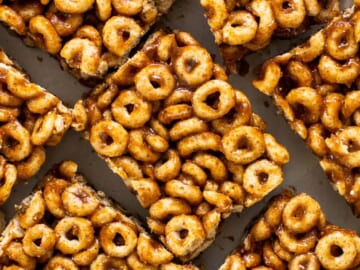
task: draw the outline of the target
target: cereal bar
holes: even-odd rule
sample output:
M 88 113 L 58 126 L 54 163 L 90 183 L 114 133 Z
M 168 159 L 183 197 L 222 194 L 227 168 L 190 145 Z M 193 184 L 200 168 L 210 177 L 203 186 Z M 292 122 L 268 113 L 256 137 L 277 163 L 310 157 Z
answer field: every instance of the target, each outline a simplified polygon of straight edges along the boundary
M 237 65 L 246 55 L 252 52 L 258 51 L 268 46 L 273 37 L 284 38 L 288 39 L 296 36 L 304 32 L 310 24 L 327 22 L 340 13 L 339 0 L 327 0 L 325 1 L 313 0 L 210 0 L 199 0 L 204 9 L 210 28 L 214 35 L 215 41 L 218 44 L 226 66 L 231 73 L 237 72 Z
M 360 26 L 360 12 L 354 7 L 332 21 L 323 29 L 315 34 L 305 43 L 284 54 L 273 58 L 265 62 L 258 80 L 253 83 L 256 88 L 267 95 L 272 96 L 275 102 L 293 129 L 304 139 L 311 150 L 319 157 L 321 166 L 328 176 L 331 184 L 346 200 L 352 207 L 355 214 L 360 216 L 360 184 L 359 180 L 360 154 L 359 148 L 360 128 L 359 100 L 360 95 L 359 86 L 360 63 L 359 56 Z
M 282 166 L 288 162 L 289 155 L 285 147 L 278 143 L 273 136 L 265 132 L 265 124 L 259 116 L 252 112 L 251 103 L 242 91 L 235 89 L 228 83 L 226 73 L 218 64 L 214 63 L 210 55 L 189 33 L 177 31 L 168 33 L 158 30 L 132 58 L 108 78 L 106 82 L 98 86 L 85 98 L 75 104 L 73 112 L 73 127 L 84 134 L 94 149 L 123 180 L 129 189 L 135 193 L 142 206 L 149 209 L 148 224 L 153 233 L 157 234 L 170 251 L 184 261 L 194 258 L 214 240 L 220 222 L 234 212 L 239 212 L 259 201 L 283 181 Z
M 7 225 L 0 238 L 0 270 L 21 269 L 31 270 L 40 269 L 50 270 L 55 269 L 83 269 L 96 270 L 115 269 L 182 270 L 194 270 L 199 269 L 192 265 L 180 265 L 172 262 L 173 255 L 145 231 L 134 217 L 128 215 L 102 192 L 96 191 L 87 184 L 83 176 L 77 173 L 77 164 L 72 161 L 64 161 L 49 171 L 30 196 L 25 199 L 18 208 L 15 216 Z
M 106 0 L 102 1 L 88 0 L 75 1 L 63 0 L 32 0 L 28 1 L 14 0 L 0 1 L 0 21 L 5 23 L 18 34 L 24 38 L 27 44 L 37 46 L 60 59 L 62 65 L 72 72 L 74 76 L 86 83 L 90 83 L 106 74 L 109 69 L 116 67 L 125 62 L 130 51 L 162 14 L 166 13 L 175 0 L 132 0 L 122 1 Z
M 58 98 L 37 84 L 30 82 L 28 77 L 10 60 L 4 52 L 0 49 L 0 180 L 0 205 L 4 203 L 10 195 L 13 187 L 17 182 L 29 179 L 37 173 L 44 162 L 46 157 L 45 150 L 45 146 L 55 146 L 60 142 L 65 132 L 69 129 L 72 119 L 70 109 L 66 108 Z
M 267 209 L 251 227 L 241 246 L 234 250 L 226 259 L 224 263 L 218 270 L 244 270 L 248 269 L 259 270 L 268 270 L 272 269 L 281 270 L 289 269 L 290 270 L 313 270 L 328 269 L 337 270 L 358 269 L 360 262 L 360 239 L 356 232 L 352 230 L 339 227 L 326 221 L 326 217 L 317 201 L 312 198 L 308 195 L 303 193 L 295 196 L 285 191 L 284 193 L 274 198 Z

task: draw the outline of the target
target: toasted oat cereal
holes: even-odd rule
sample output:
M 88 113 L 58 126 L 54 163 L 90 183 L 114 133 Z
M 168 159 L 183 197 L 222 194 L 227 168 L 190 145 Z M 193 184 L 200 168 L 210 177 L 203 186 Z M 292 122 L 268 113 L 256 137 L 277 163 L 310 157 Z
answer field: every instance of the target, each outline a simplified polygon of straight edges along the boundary
M 271 41 L 274 37 L 290 39 L 304 32 L 311 24 L 324 23 L 329 21 L 334 17 L 338 15 L 340 9 L 338 0 L 327 0 L 325 1 L 313 0 L 214 0 L 199 0 L 204 9 L 210 28 L 214 35 L 215 41 L 219 46 L 226 66 L 231 73 L 237 72 L 237 64 L 248 54 L 252 52 L 258 51 L 268 46 Z
M 356 6 L 331 21 L 325 28 L 315 34 L 305 43 L 284 54 L 273 58 L 265 62 L 258 80 L 253 81 L 254 86 L 262 92 L 274 98 L 275 103 L 282 112 L 291 126 L 306 142 L 310 149 L 319 157 L 321 166 L 328 176 L 331 184 L 346 200 L 351 206 L 356 215 L 360 215 L 360 184 L 359 179 L 360 153 L 359 148 L 360 144 L 359 99 L 360 94 L 359 85 L 360 62 L 358 54 L 360 35 L 360 14 Z
M 121 207 L 112 201 L 102 192 L 96 191 L 87 184 L 83 176 L 77 173 L 77 164 L 72 161 L 63 161 L 60 165 L 54 166 L 38 184 L 31 196 L 27 197 L 18 208 L 16 214 L 7 225 L 0 238 L 0 269 L 24 269 L 28 270 L 43 269 L 82 269 L 99 270 L 104 269 L 165 270 L 170 269 L 197 270 L 197 266 L 176 264 L 172 262 L 173 256 L 165 247 L 152 237 L 141 227 L 140 222 L 133 217 L 125 213 Z
M 265 124 L 260 117 L 252 112 L 251 104 L 242 91 L 236 90 L 228 83 L 226 74 L 218 64 L 214 63 L 209 53 L 187 32 L 175 32 L 167 33 L 160 31 L 152 36 L 140 51 L 108 78 L 106 82 L 98 86 L 84 99 L 76 103 L 73 112 L 73 127 L 84 134 L 98 154 L 105 159 L 112 170 L 122 178 L 127 186 L 137 197 L 142 206 L 149 209 L 148 224 L 153 233 L 157 234 L 169 250 L 182 260 L 187 261 L 196 256 L 214 240 L 220 222 L 234 212 L 241 212 L 244 207 L 249 207 L 262 199 L 283 181 L 282 166 L 288 162 L 289 155 L 285 147 L 279 144 L 273 136 L 265 132 Z
M 46 159 L 45 146 L 55 146 L 60 142 L 63 136 L 70 126 L 72 117 L 69 109 L 63 105 L 59 98 L 49 92 L 40 86 L 30 81 L 26 74 L 21 71 L 7 56 L 0 48 L 0 161 L 0 177 L 1 181 L 0 192 L 0 205 L 4 203 L 11 194 L 13 186 L 19 181 L 27 180 L 36 174 Z
M 141 38 L 157 20 L 160 16 L 168 11 L 174 0 L 132 0 L 128 1 L 98 0 L 85 0 L 79 1 L 57 0 L 52 1 L 32 0 L 28 1 L 14 0 L 5 0 L 0 2 L 0 21 L 7 25 L 25 40 L 28 45 L 37 46 L 60 59 L 62 65 L 85 83 L 93 83 L 94 79 L 102 78 L 107 71 L 124 63 L 131 49 L 135 47 Z
M 224 263 L 218 270 L 244 270 L 248 269 L 265 270 L 275 269 L 280 270 L 297 270 L 301 269 L 306 270 L 312 270 L 329 269 L 338 270 L 357 269 L 360 264 L 360 239 L 355 231 L 340 227 L 327 222 L 325 215 L 317 201 L 305 193 L 295 195 L 288 191 L 284 191 L 281 195 L 274 197 L 269 205 L 262 215 L 252 224 L 241 246 L 235 249 L 226 259 Z

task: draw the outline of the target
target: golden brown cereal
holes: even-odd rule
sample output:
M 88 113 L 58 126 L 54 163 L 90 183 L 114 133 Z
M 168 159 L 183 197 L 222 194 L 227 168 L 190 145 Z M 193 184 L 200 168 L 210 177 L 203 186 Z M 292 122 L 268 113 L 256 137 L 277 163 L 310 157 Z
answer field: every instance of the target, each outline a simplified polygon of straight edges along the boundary
M 126 1 L 104 0 L 84 0 L 78 1 L 56 0 L 52 1 L 46 0 L 20 1 L 5 0 L 0 2 L 0 21 L 21 36 L 30 45 L 35 45 L 58 58 L 62 65 L 72 73 L 75 77 L 88 84 L 93 84 L 96 79 L 105 77 L 110 69 L 121 66 L 126 60 L 129 53 L 139 42 L 141 38 L 159 18 L 169 10 L 175 0 L 136 0 Z
M 170 251 L 182 261 L 188 261 L 194 258 L 214 240 L 220 223 L 232 213 L 239 212 L 259 201 L 280 184 L 283 179 L 281 167 L 289 161 L 289 155 L 286 149 L 269 134 L 265 133 L 265 124 L 259 116 L 252 113 L 251 104 L 245 94 L 229 85 L 225 71 L 219 65 L 214 63 L 209 53 L 188 33 L 176 31 L 169 33 L 158 31 L 152 35 L 140 50 L 127 62 L 107 78 L 106 82 L 94 88 L 86 98 L 77 102 L 74 108 L 74 129 L 83 132 L 85 138 L 89 139 L 97 153 L 104 158 L 112 170 L 121 177 L 126 185 L 137 197 L 142 207 L 149 208 L 148 225 Z M 186 237 L 178 239 L 182 229 L 190 231 Z M 191 226 L 203 226 L 201 232 Z
M 29 270 L 42 269 L 95 269 L 125 269 L 134 270 L 143 269 L 156 270 L 163 266 L 186 267 L 196 270 L 197 266 L 176 264 L 172 262 L 174 257 L 162 244 L 153 238 L 140 226 L 140 222 L 134 217 L 126 215 L 121 207 L 106 197 L 102 192 L 98 192 L 88 185 L 82 175 L 77 173 L 77 164 L 72 161 L 63 161 L 61 164 L 54 166 L 38 184 L 35 189 L 33 194 L 24 200 L 18 208 L 17 212 L 0 236 L 0 259 L 2 269 L 25 269 Z M 50 210 L 56 204 L 59 211 Z M 79 205 L 79 209 L 74 209 L 75 205 Z
M 336 226 L 321 220 L 326 218 L 317 201 L 304 193 L 295 195 L 290 192 L 285 190 L 282 194 L 277 196 L 272 199 L 263 215 L 258 218 L 249 230 L 242 244 L 229 255 L 219 269 L 224 270 L 241 269 L 254 269 L 258 270 L 267 269 L 284 269 L 297 270 L 301 269 L 308 270 L 333 269 L 341 270 L 356 268 L 360 265 L 357 259 L 359 255 L 358 242 L 360 238 L 354 231 Z M 273 219 L 278 219 L 275 223 Z
M 358 55 L 359 47 L 359 12 L 358 7 L 354 6 L 342 15 L 335 18 L 321 30 L 316 33 L 306 42 L 283 54 L 270 59 L 263 64 L 259 77 L 253 83 L 256 88 L 265 94 L 273 97 L 274 101 L 292 128 L 306 143 L 309 147 L 318 157 L 322 166 L 332 185 L 345 199 L 352 208 L 355 215 L 359 215 L 360 195 L 356 184 L 357 170 L 360 164 L 360 153 L 358 148 L 360 144 L 358 137 L 359 130 L 359 107 L 358 98 L 359 94 L 358 85 L 360 66 Z M 307 10 L 312 2 L 305 1 Z M 317 12 L 315 6 L 312 12 Z

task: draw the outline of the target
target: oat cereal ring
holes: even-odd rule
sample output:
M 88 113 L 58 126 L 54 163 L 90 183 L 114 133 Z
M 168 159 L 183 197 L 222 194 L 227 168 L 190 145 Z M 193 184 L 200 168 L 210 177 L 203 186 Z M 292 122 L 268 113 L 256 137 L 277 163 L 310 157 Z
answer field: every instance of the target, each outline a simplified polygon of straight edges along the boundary
M 231 85 L 225 81 L 217 80 L 210 80 L 202 85 L 196 89 L 192 98 L 192 102 L 194 111 L 196 115 L 200 118 L 207 120 L 213 120 L 221 117 L 225 115 L 234 107 L 236 103 L 236 99 L 235 92 Z
M 94 227 L 100 227 L 106 224 L 111 222 L 116 218 L 117 214 L 117 213 L 113 208 L 106 206 L 105 207 L 99 208 L 91 215 L 90 220 L 92 223 Z
M 343 107 L 344 100 L 344 96 L 342 94 L 336 93 L 331 93 L 327 95 L 326 96 L 324 100 L 324 105 L 323 112 L 321 117 L 321 121 L 322 123 L 328 130 L 333 131 L 337 130 L 342 128 L 343 126 L 342 120 L 340 119 L 341 115 L 340 115 L 342 107 Z
M 303 63 L 299 61 L 291 61 L 286 65 L 286 70 L 292 80 L 296 81 L 297 85 L 297 86 L 301 87 L 303 86 L 307 87 L 311 87 L 314 79 L 313 78 L 313 74 L 309 67 Z
M 265 264 L 273 269 L 285 270 L 286 268 L 285 264 L 277 255 L 274 251 L 272 246 L 271 243 L 272 242 L 266 241 L 263 246 L 262 251 L 263 261 L 264 259 Z
M 0 86 L 0 105 L 8 107 L 18 107 L 22 105 L 23 101 L 22 99 L 14 95 L 8 91 L 4 87 L 1 83 Z
M 2 177 L 1 182 L 2 184 L 0 188 L 0 205 L 4 203 L 9 197 L 11 193 L 13 186 L 14 186 L 17 179 L 17 171 L 15 166 L 11 164 L 6 164 L 4 170 L 4 174 Z
M 110 158 L 112 159 L 107 159 L 107 161 L 109 165 L 112 169 L 116 173 L 124 180 L 129 179 L 138 179 L 143 178 L 143 173 L 140 167 L 140 166 L 136 160 L 128 156 L 120 156 L 122 157 Z
M 95 239 L 92 245 L 87 249 L 76 254 L 72 256 L 72 260 L 77 264 L 75 265 L 83 266 L 87 266 L 91 264 L 96 258 L 99 252 L 100 247 L 99 242 L 97 239 Z
M 284 164 L 288 163 L 290 158 L 289 153 L 285 147 L 277 142 L 275 138 L 270 134 L 268 133 L 264 133 L 264 138 L 266 150 L 266 153 L 269 158 L 277 164 L 282 165 L 286 165 Z
M 204 190 L 203 193 L 204 198 L 209 204 L 214 205 L 219 212 L 224 213 L 230 213 L 232 209 L 232 201 L 230 197 L 219 192 L 210 190 Z
M 168 251 L 160 244 L 150 237 L 144 233 L 140 233 L 138 240 L 137 248 L 136 250 L 140 260 L 143 262 L 153 265 L 160 265 L 164 264 L 169 263 L 171 262 L 174 256 Z
M 303 62 L 307 63 L 312 61 L 317 57 L 324 51 L 325 45 L 325 35 L 323 31 L 319 31 L 310 37 L 308 41 L 302 46 L 295 47 L 292 51 L 296 58 L 297 59 Z
M 160 100 L 164 99 L 170 95 L 173 91 L 175 86 L 175 80 L 168 66 L 161 64 L 150 64 L 144 68 L 138 73 L 136 75 L 134 79 L 135 83 L 136 90 L 146 99 L 152 101 Z
M 137 244 L 137 236 L 135 231 L 130 227 L 124 223 L 120 222 L 113 222 L 103 226 L 100 231 L 99 235 L 100 245 L 107 255 L 119 258 L 123 258 L 127 256 L 132 253 L 135 248 Z M 121 240 L 116 238 L 121 237 Z
M 42 196 L 41 192 L 36 192 L 31 199 L 31 200 L 25 211 L 19 217 L 19 224 L 22 228 L 27 229 L 34 226 L 40 222 L 44 215 L 46 210 L 45 207 L 45 202 Z
M 360 145 L 359 137 L 360 131 L 360 127 L 354 126 L 349 126 L 332 135 L 324 141 L 332 154 L 339 158 L 339 162 L 350 168 L 354 168 L 360 166 L 360 151 L 356 150 L 354 151 L 353 149 Z
M 135 91 L 129 90 L 125 90 L 120 93 L 115 100 L 111 105 L 111 110 L 112 114 L 116 121 L 123 125 L 124 127 L 133 129 L 142 127 L 144 124 L 150 120 L 152 112 L 152 104 L 142 99 Z
M 268 61 L 270 62 L 265 62 L 265 63 L 262 68 L 261 73 L 260 79 L 255 80 L 253 81 L 253 85 L 260 91 L 266 95 L 270 96 L 274 93 L 279 81 L 282 76 L 282 71 L 279 65 L 272 61 Z
M 247 164 L 259 158 L 265 151 L 265 142 L 263 134 L 256 128 L 249 126 L 240 126 L 231 130 L 223 136 L 222 141 L 223 151 L 227 159 L 238 164 Z
M 180 80 L 186 83 L 191 86 L 199 85 L 207 81 L 212 77 L 213 63 L 211 56 L 204 48 L 198 45 L 189 45 L 184 47 L 179 48 L 173 61 L 174 69 L 176 74 Z
M 19 2 L 16 1 L 12 2 L 11 7 L 13 9 L 27 22 L 33 17 L 44 13 L 44 7 L 42 3 L 41 2 L 43 1 L 21 1 Z
M 184 175 L 185 173 L 185 177 L 191 176 L 190 177 L 194 182 L 197 185 L 201 186 L 201 187 L 205 185 L 207 179 L 207 175 L 203 169 L 192 161 L 188 160 L 183 163 L 182 166 L 181 170 Z
M 233 254 L 229 256 L 228 256 L 225 261 L 221 266 L 219 269 L 220 270 L 245 270 L 247 269 L 245 263 L 242 258 L 238 255 L 237 254 Z
M 320 264 L 318 259 L 315 255 L 314 253 L 307 253 L 305 254 L 301 254 L 294 257 L 289 263 L 289 270 L 297 270 L 301 269 L 308 270 L 320 270 Z M 305 266 L 306 266 L 306 268 L 302 268 Z
M 284 224 L 288 230 L 293 233 L 304 233 L 311 230 L 318 224 L 320 216 L 320 207 L 318 203 L 313 199 L 309 196 L 303 193 L 292 198 L 286 205 L 283 211 L 282 218 Z
M 225 1 L 207 0 L 201 0 L 200 2 L 203 7 L 206 11 L 206 15 L 208 20 L 208 23 L 211 28 L 214 31 L 221 29 L 225 23 L 229 15 Z
M 344 101 L 344 103 L 342 107 L 342 113 L 346 119 L 347 118 L 348 118 L 355 113 L 355 111 L 359 109 L 360 107 L 360 91 L 348 91 L 345 96 L 343 103 Z
M 25 22 L 21 15 L 13 9 L 6 5 L 1 5 L 1 2 L 0 5 L 0 21 L 3 22 L 9 26 L 11 30 L 14 30 L 17 34 L 21 35 L 25 35 L 26 33 L 26 27 Z
M 208 131 L 208 127 L 207 123 L 203 120 L 196 117 L 192 117 L 184 120 L 177 121 L 171 128 L 169 132 L 169 137 L 170 135 L 171 140 L 176 141 L 185 137 L 193 134 L 200 133 Z
M 243 177 L 243 186 L 246 191 L 251 194 L 257 196 L 263 197 L 266 195 L 276 187 L 283 181 L 283 176 L 281 168 L 277 165 L 270 161 L 266 159 L 260 159 L 249 165 L 245 170 Z
M 96 10 L 96 14 L 98 18 L 102 21 L 106 21 L 109 17 L 110 18 L 112 10 L 112 5 L 111 0 L 95 0 Z
M 5 254 L 13 261 L 18 265 L 23 268 L 27 270 L 35 270 L 36 266 L 36 259 L 30 256 L 29 256 L 24 252 L 22 244 L 18 242 L 14 242 L 9 243 L 5 250 Z
M 114 16 L 107 20 L 104 26 L 102 31 L 103 41 L 105 46 L 109 51 L 118 56 L 122 56 L 126 54 L 131 48 L 135 41 L 141 36 L 143 31 L 141 27 L 137 24 L 135 20 L 131 18 L 120 16 Z
M 141 12 L 143 8 L 143 0 L 133 0 L 127 1 L 122 0 L 118 1 L 116 0 L 112 0 L 112 5 L 116 11 L 120 14 L 124 15 L 131 16 L 135 15 Z
M 276 0 L 271 2 L 276 21 L 280 27 L 285 28 L 299 28 L 304 21 L 306 14 L 306 10 L 305 5 L 303 0 Z
M 129 268 L 128 267 L 124 259 L 116 258 L 108 256 L 104 254 L 99 254 L 96 258 L 91 264 L 90 266 L 90 270 L 106 270 L 110 268 L 111 269 L 122 269 L 126 270 Z
M 222 182 L 228 179 L 228 174 L 227 169 L 224 163 L 217 157 L 213 155 L 205 153 L 197 153 L 193 158 L 193 162 L 202 168 L 209 171 L 212 179 L 219 182 Z
M 326 155 L 327 149 L 325 142 L 325 136 L 324 138 L 325 133 L 325 129 L 323 125 L 319 124 L 311 125 L 308 129 L 308 135 L 306 141 L 312 151 L 317 155 L 321 157 L 325 155 Z
M 205 232 L 202 224 L 198 217 L 190 215 L 179 215 L 174 217 L 166 224 L 165 231 L 165 239 L 167 246 L 170 250 L 173 253 L 178 257 L 187 255 L 194 251 L 202 245 L 205 240 Z
M 65 188 L 61 195 L 61 197 L 65 211 L 69 214 L 73 216 L 87 216 L 92 214 L 96 209 L 99 205 L 99 202 L 94 193 L 87 187 L 78 183 L 75 183 Z
M 236 204 L 242 205 L 244 201 L 245 194 L 244 191 L 240 185 L 236 183 L 230 181 L 226 181 L 222 183 L 220 187 L 220 192 L 231 198 L 235 203 Z
M 233 45 L 242 45 L 246 43 L 251 41 L 256 36 L 257 28 L 258 30 L 258 25 L 254 17 L 250 12 L 241 10 L 242 11 L 235 11 L 231 13 L 227 19 L 227 21 L 222 30 L 222 36 L 223 40 L 226 44 Z
M 28 255 L 32 257 L 40 257 L 46 254 L 47 252 L 52 251 L 54 246 L 55 246 L 56 240 L 54 231 L 51 228 L 44 224 L 37 224 L 32 227 L 28 228 L 25 233 L 24 237 L 22 241 L 24 252 Z M 34 242 L 37 241 L 37 243 Z
M 31 152 L 32 148 L 30 140 L 30 136 L 29 131 L 22 126 L 17 120 L 9 122 L 2 126 L 0 130 L 1 138 L 1 145 L 2 143 L 1 152 L 11 161 L 19 161 L 27 157 Z
M 90 221 L 84 218 L 78 217 L 65 217 L 57 223 L 55 227 L 55 231 L 57 239 L 56 248 L 64 254 L 74 254 L 78 253 L 83 250 L 88 248 L 93 242 L 95 238 L 94 234 L 94 230 Z
M 340 84 L 344 84 L 350 86 L 355 80 L 357 78 L 360 71 L 360 60 L 356 57 L 352 58 L 348 60 L 344 63 L 340 63 L 330 57 L 326 55 L 322 55 L 319 61 L 318 67 L 319 73 L 322 79 L 327 82 L 331 83 Z
M 170 197 L 179 198 L 183 199 L 188 202 L 192 205 L 197 205 L 202 202 L 203 196 L 200 187 L 193 185 L 187 184 L 175 179 L 167 182 L 166 182 L 164 190 L 166 194 L 170 196 Z
M 153 150 L 146 140 L 147 131 L 143 129 L 138 129 L 136 130 L 131 130 L 129 134 L 129 138 L 128 149 L 129 152 L 136 160 L 146 162 L 152 163 L 157 161 L 161 156 L 161 155 L 158 151 Z
M 93 26 L 89 25 L 87 25 L 80 27 L 76 32 L 74 36 L 75 37 L 76 37 L 89 40 L 93 42 L 96 46 L 100 48 L 102 45 L 102 38 L 98 30 Z
M 52 270 L 56 269 L 67 270 L 77 270 L 79 269 L 74 262 L 70 259 L 59 255 L 54 255 L 56 256 L 52 257 L 46 265 L 44 269 L 45 270 Z
M 287 250 L 283 247 L 281 245 L 279 240 L 277 238 L 273 243 L 273 250 L 279 258 L 283 260 L 288 262 L 292 260 L 293 256 L 294 257 L 292 253 Z
M 31 142 L 35 145 L 44 145 L 46 142 L 50 137 L 52 135 L 55 124 L 56 118 L 56 113 L 55 111 L 51 111 L 46 114 L 45 115 L 38 118 L 35 123 L 34 128 L 31 135 Z
M 278 236 L 281 246 L 282 246 L 287 249 L 287 250 L 296 254 L 300 254 L 308 252 L 316 246 L 317 240 L 316 232 L 313 230 L 309 232 L 308 232 L 300 237 L 295 234 L 290 233 L 287 229 L 282 226 L 280 226 L 276 231 L 276 235 Z
M 327 269 L 342 270 L 349 269 L 352 265 L 353 262 L 356 257 L 357 253 L 356 247 L 352 236 L 347 234 L 340 231 L 335 231 L 322 237 L 318 242 L 315 249 L 315 253 L 319 260 L 322 266 Z M 334 248 L 339 250 L 339 252 L 333 252 Z
M 154 180 L 147 178 L 140 178 L 142 179 L 129 180 L 128 183 L 129 188 L 135 193 L 137 198 L 139 202 L 143 208 L 147 208 L 160 199 L 161 195 L 160 187 L 159 186 Z
M 245 125 L 249 123 L 251 117 L 252 109 L 251 104 L 246 95 L 237 89 L 235 92 L 235 106 L 231 109 L 229 113 L 223 116 L 222 118 L 213 120 L 211 123 L 213 128 L 218 132 L 224 134 L 234 127 Z
M 168 181 L 177 177 L 181 169 L 181 163 L 182 163 L 178 153 L 175 150 L 169 149 L 163 156 L 155 165 L 154 172 L 154 174 L 157 180 L 164 181 Z
M 95 1 L 93 0 L 82 0 L 74 1 L 70 2 L 62 0 L 54 0 L 54 1 L 56 8 L 62 12 L 67 13 L 80 13 L 78 14 L 84 13 L 91 8 Z
M 158 118 L 159 121 L 164 124 L 167 125 L 173 122 L 173 121 L 187 119 L 193 116 L 193 107 L 187 104 L 175 104 L 177 105 L 172 105 L 167 107 L 160 111 Z
M 131 139 L 128 138 L 133 136 L 129 136 L 126 130 L 122 126 L 122 125 L 116 122 L 109 120 L 103 120 L 91 127 L 90 134 L 90 143 L 94 148 L 96 152 L 102 155 L 109 157 L 114 157 L 122 155 L 125 151 L 129 140 L 129 146 Z
M 318 122 L 319 118 L 321 117 L 323 101 L 321 96 L 316 90 L 310 87 L 300 87 L 291 90 L 286 97 L 287 102 L 291 105 L 296 115 L 298 108 L 300 111 L 302 107 L 306 111 L 300 115 L 298 115 L 304 122 L 308 124 L 312 124 Z
M 72 13 L 73 14 L 60 12 L 56 7 L 54 3 L 51 3 L 45 14 L 46 17 L 51 23 L 54 27 L 59 36 L 63 37 L 71 35 L 83 24 L 83 16 L 82 14 L 78 14 Z
M 130 269 L 148 270 L 157 270 L 159 269 L 155 266 L 146 264 L 142 262 L 139 258 L 139 257 L 136 252 L 134 252 L 128 256 L 126 260 L 127 264 L 129 265 Z
M 333 22 L 329 25 L 326 31 L 326 37 L 325 46 L 327 51 L 331 56 L 337 60 L 341 61 L 349 59 L 356 56 L 358 49 L 358 44 L 355 39 L 354 30 L 353 26 L 351 22 L 341 21 L 342 20 Z
M 98 72 L 98 68 L 100 63 L 100 49 L 90 40 L 77 37 L 71 39 L 67 42 L 65 44 L 60 51 L 60 55 L 66 62 L 71 68 L 75 68 L 79 69 L 85 75 L 94 75 Z
M 30 32 L 38 46 L 46 51 L 51 54 L 57 54 L 60 50 L 62 46 L 62 41 L 51 22 L 45 17 L 41 15 L 39 15 L 32 18 L 29 23 L 29 28 Z
M 187 203 L 183 200 L 176 198 L 169 197 L 165 197 L 161 199 L 152 204 L 149 210 L 150 217 L 156 219 L 160 220 L 164 220 L 173 216 L 184 215 L 190 214 L 191 212 L 191 208 L 188 203 Z
M 214 133 L 210 132 L 203 132 L 197 134 L 188 136 L 180 140 L 177 146 L 180 156 L 185 157 L 191 155 L 193 152 L 205 150 L 220 151 L 221 149 L 221 137 L 218 135 Z

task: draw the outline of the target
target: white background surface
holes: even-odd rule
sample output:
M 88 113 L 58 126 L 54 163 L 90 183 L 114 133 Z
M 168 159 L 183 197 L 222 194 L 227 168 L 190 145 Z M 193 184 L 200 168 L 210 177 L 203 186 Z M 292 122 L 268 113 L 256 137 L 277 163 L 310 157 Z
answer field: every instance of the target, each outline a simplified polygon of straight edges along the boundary
M 265 201 L 282 189 L 288 187 L 293 187 L 299 192 L 306 192 L 318 200 L 326 213 L 328 220 L 339 225 L 354 229 L 360 233 L 360 220 L 355 218 L 343 199 L 331 188 L 325 175 L 319 165 L 317 158 L 306 148 L 305 144 L 288 126 L 284 119 L 278 115 L 271 99 L 256 91 L 251 84 L 257 69 L 263 61 L 271 56 L 286 51 L 293 46 L 306 39 L 309 33 L 297 39 L 289 41 L 276 41 L 268 48 L 261 52 L 247 57 L 250 67 L 249 73 L 244 77 L 237 75 L 231 76 L 230 80 L 235 88 L 240 89 L 247 94 L 253 106 L 253 110 L 261 116 L 267 122 L 268 130 L 283 144 L 287 147 L 291 155 L 291 160 L 285 167 L 285 180 L 282 186 L 269 195 Z M 14 212 L 14 205 L 20 202 L 25 196 L 29 195 L 33 186 L 53 164 L 65 159 L 72 159 L 80 165 L 79 169 L 88 179 L 95 188 L 102 190 L 109 196 L 113 198 L 129 211 L 138 214 L 143 221 L 147 213 L 140 206 L 133 195 L 126 188 L 119 177 L 112 173 L 105 164 L 92 150 L 88 142 L 84 141 L 79 135 L 71 130 L 65 137 L 62 143 L 55 148 L 48 149 L 46 163 L 38 175 L 27 183 L 15 187 L 12 196 L 1 208 L 6 214 L 8 220 Z M 57 61 L 38 49 L 27 48 L 17 36 L 7 31 L 5 27 L 0 26 L 0 46 L 25 69 L 33 81 L 41 85 L 57 95 L 68 105 L 72 106 L 78 98 L 89 89 L 78 83 L 72 76 L 61 70 Z M 225 221 L 215 243 L 194 262 L 199 265 L 203 265 L 208 269 L 218 269 L 228 253 L 239 244 L 245 228 L 264 206 L 264 202 L 256 205 L 240 214 L 233 215 Z M 169 13 L 162 19 L 161 25 L 190 32 L 211 53 L 216 55 L 215 62 L 221 62 L 218 50 L 213 41 L 213 37 L 210 32 L 198 0 L 178 0 Z M 342 1 L 349 5 L 349 1 Z

